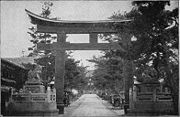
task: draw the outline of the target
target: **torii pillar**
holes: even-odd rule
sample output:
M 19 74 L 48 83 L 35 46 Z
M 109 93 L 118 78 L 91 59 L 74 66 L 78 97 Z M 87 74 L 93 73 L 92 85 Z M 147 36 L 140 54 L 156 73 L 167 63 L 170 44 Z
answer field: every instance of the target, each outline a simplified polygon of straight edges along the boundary
M 57 99 L 56 100 L 58 110 L 59 108 L 59 113 L 64 113 L 64 101 L 63 103 L 64 97 L 64 80 L 65 68 L 64 70 L 65 66 L 65 49 L 63 48 L 59 48 L 55 50 L 55 55 L 56 53 L 55 58 L 55 81 L 56 95 Z M 63 32 L 59 33 L 57 33 L 57 44 L 64 44 L 66 41 L 66 34 Z

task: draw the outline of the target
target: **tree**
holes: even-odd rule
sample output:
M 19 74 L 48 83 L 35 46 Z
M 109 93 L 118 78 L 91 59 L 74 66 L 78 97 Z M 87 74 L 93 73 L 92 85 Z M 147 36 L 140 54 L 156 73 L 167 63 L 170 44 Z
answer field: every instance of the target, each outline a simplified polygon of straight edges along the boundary
M 43 43 L 47 43 L 47 44 L 56 39 L 56 36 L 52 36 L 51 34 L 47 33 L 38 33 L 36 32 L 36 28 L 33 26 L 29 28 L 29 32 L 28 33 L 31 37 L 30 43 L 31 41 L 33 44 L 33 46 L 28 49 L 32 51 L 29 55 L 30 56 L 36 55 L 34 56 L 36 56 L 40 54 L 43 55 L 41 54 L 46 54 L 46 55 L 51 52 L 49 51 L 47 51 L 47 50 L 43 52 L 42 51 L 38 51 L 36 47 L 38 45 L 36 44 L 40 42 Z M 52 5 L 53 7 L 53 3 L 48 1 L 47 2 L 43 2 L 42 7 L 42 12 L 40 14 L 41 16 L 46 18 L 50 18 L 51 10 Z
M 82 90 L 87 84 L 86 79 L 86 68 L 82 66 L 80 66 L 78 65 L 79 61 L 75 61 L 74 59 L 70 58 L 66 60 L 65 65 L 65 88 L 74 89 Z
M 117 59 L 118 58 L 113 58 L 109 56 L 98 57 L 100 58 L 93 57 L 93 59 L 88 61 L 93 62 L 96 64 L 96 68 L 93 73 L 93 78 L 92 78 L 95 83 L 94 84 L 97 89 L 104 90 L 108 91 L 110 93 L 114 93 L 118 94 L 119 92 L 123 90 L 123 86 L 122 69 L 122 61 Z
M 33 44 L 33 46 L 28 49 L 31 51 L 33 51 L 27 56 L 34 56 L 36 57 L 35 62 L 43 67 L 42 75 L 44 83 L 47 84 L 50 79 L 51 81 L 54 75 L 54 71 L 53 67 L 54 63 L 54 58 L 55 60 L 53 53 L 49 50 L 45 50 L 43 51 L 37 50 L 37 44 L 40 43 L 44 43 L 48 44 L 52 42 L 52 41 L 56 39 L 56 36 L 51 35 L 53 34 L 45 33 L 40 33 L 36 32 L 36 29 L 33 25 L 29 30 L 28 34 L 32 37 L 31 38 L 30 42 L 34 43 Z M 46 18 L 50 18 L 51 10 L 53 3 L 49 1 L 42 3 L 42 12 L 40 14 L 41 16 Z
M 135 37 L 135 40 L 130 40 L 129 46 L 128 50 L 128 54 L 119 51 L 115 51 L 116 54 L 126 59 L 130 59 L 134 62 L 135 66 L 135 72 L 138 77 L 142 80 L 142 74 L 148 71 L 153 72 L 149 74 L 154 74 L 155 80 L 158 80 L 163 78 L 171 90 L 174 103 L 175 114 L 179 113 L 178 112 L 178 85 L 179 79 L 177 76 L 178 73 L 176 71 L 178 67 L 178 53 L 177 55 L 179 39 L 178 38 L 178 25 L 179 27 L 178 18 L 178 7 L 172 11 L 166 10 L 165 7 L 166 5 L 170 5 L 170 3 L 166 1 L 137 1 L 131 3 L 135 6 L 129 13 L 119 14 L 115 14 L 110 18 L 119 19 L 132 19 L 131 23 L 127 24 L 122 28 L 118 25 L 114 25 L 114 27 L 119 33 L 119 44 L 120 42 L 123 48 L 124 39 L 127 39 L 127 34 L 132 36 L 130 37 Z

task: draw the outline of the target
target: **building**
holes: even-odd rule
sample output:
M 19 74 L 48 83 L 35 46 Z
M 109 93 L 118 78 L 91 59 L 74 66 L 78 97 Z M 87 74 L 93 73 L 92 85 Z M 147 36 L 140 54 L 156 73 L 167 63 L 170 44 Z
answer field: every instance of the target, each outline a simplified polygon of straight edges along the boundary
M 8 102 L 11 95 L 11 89 L 18 90 L 23 87 L 23 85 L 27 79 L 28 73 L 28 69 L 26 69 L 23 65 L 19 64 L 18 64 L 7 59 L 5 59 L 1 58 L 1 113 L 2 115 L 6 115 L 7 113 L 6 107 Z

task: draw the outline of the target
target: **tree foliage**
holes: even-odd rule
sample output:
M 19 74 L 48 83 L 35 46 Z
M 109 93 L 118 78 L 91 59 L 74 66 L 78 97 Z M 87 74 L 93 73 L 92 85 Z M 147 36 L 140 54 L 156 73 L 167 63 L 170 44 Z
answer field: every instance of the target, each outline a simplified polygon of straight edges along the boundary
M 129 13 L 119 14 L 115 14 L 110 18 L 117 19 L 132 19 L 131 23 L 127 24 L 123 29 L 118 25 L 114 25 L 114 28 L 118 30 L 119 34 L 119 42 L 126 42 L 128 35 L 131 35 L 129 43 L 125 43 L 129 45 L 129 47 L 124 49 L 129 50 L 125 53 L 118 51 L 113 51 L 118 55 L 125 59 L 129 59 L 133 61 L 135 65 L 135 70 L 134 75 L 136 75 L 139 81 L 145 81 L 150 79 L 155 80 L 164 79 L 167 86 L 171 89 L 176 111 L 177 113 L 177 94 L 179 85 L 178 84 L 179 81 L 177 69 L 178 69 L 178 45 L 179 41 L 178 36 L 178 25 L 179 27 L 178 18 L 179 18 L 178 13 L 178 8 L 176 8 L 171 11 L 165 9 L 165 5 L 170 5 L 170 2 L 166 1 L 137 1 L 131 3 L 135 6 Z M 135 37 L 135 40 L 132 40 L 132 37 Z M 122 46 L 123 48 L 123 43 Z
M 93 62 L 96 64 L 96 68 L 93 73 L 93 81 L 95 82 L 94 84 L 96 88 L 104 91 L 108 91 L 108 93 L 117 93 L 123 90 L 123 86 L 122 69 L 122 61 L 117 59 L 116 57 L 112 58 L 108 56 L 106 58 L 105 56 L 103 57 L 97 58 L 95 57 L 91 60 L 88 61 Z
M 161 76 L 160 69 L 162 72 L 162 67 L 166 63 L 172 61 L 170 62 L 178 63 L 178 55 L 177 53 L 179 40 L 178 39 L 178 10 L 177 8 L 172 11 L 166 10 L 165 9 L 165 5 L 170 5 L 169 2 L 163 1 L 164 2 L 154 1 L 146 1 L 148 2 L 136 1 L 138 2 L 133 2 L 131 3 L 135 6 L 134 7 L 129 13 L 119 14 L 116 13 L 112 16 L 109 18 L 116 19 L 132 19 L 131 23 L 125 24 L 122 29 L 119 25 L 114 25 L 114 27 L 118 32 L 118 42 L 125 48 L 126 52 L 123 52 L 119 50 L 111 51 L 113 53 L 125 59 L 129 59 L 134 61 L 135 62 L 137 71 L 139 70 L 141 72 L 150 66 L 157 71 L 156 75 L 157 79 L 161 78 Z M 136 40 L 132 40 L 132 37 L 136 38 L 134 39 Z

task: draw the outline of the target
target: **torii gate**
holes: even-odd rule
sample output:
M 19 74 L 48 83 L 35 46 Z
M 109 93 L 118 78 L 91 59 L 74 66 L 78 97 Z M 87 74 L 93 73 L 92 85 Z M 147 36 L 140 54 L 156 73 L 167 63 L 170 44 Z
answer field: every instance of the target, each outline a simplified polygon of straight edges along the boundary
M 37 25 L 37 30 L 38 32 L 47 33 L 53 33 L 57 34 L 57 42 L 55 42 L 51 44 L 46 44 L 40 43 L 37 45 L 37 49 L 42 50 L 54 50 L 56 54 L 55 59 L 55 82 L 56 94 L 57 108 L 59 109 L 59 113 L 63 114 L 64 112 L 64 106 L 63 102 L 64 96 L 64 82 L 65 62 L 65 51 L 68 50 L 97 50 L 116 49 L 120 49 L 124 51 L 119 44 L 115 43 L 98 43 L 97 39 L 97 34 L 108 33 L 116 33 L 118 32 L 111 27 L 115 23 L 119 24 L 123 24 L 130 21 L 131 20 L 110 20 L 90 21 L 74 21 L 60 20 L 56 20 L 45 18 L 44 18 L 29 11 L 25 9 L 25 10 L 30 18 L 32 23 Z M 89 34 L 90 41 L 89 42 L 91 43 L 70 43 L 66 42 L 66 34 Z

